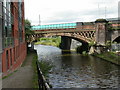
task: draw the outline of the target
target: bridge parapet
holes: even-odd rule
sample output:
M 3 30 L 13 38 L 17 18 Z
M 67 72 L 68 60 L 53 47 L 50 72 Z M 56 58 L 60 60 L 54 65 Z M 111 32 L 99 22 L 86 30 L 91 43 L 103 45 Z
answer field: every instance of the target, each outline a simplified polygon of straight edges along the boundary
M 95 29 L 95 23 L 93 22 L 78 22 L 76 28 L 79 29 L 89 29 L 87 30 L 91 29 Z

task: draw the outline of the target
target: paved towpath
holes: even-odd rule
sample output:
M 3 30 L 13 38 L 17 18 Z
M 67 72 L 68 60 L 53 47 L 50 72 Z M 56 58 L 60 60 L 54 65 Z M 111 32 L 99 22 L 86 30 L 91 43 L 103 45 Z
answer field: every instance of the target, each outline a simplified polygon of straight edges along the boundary
M 16 72 L 12 72 L 14 73 L 8 77 L 4 79 L 3 78 L 2 85 L 3 83 L 2 87 L 5 88 L 33 88 L 33 83 L 32 85 L 34 72 L 32 65 L 33 56 L 35 55 L 29 54 L 31 55 L 28 55 L 25 62 L 23 67 L 20 67 Z

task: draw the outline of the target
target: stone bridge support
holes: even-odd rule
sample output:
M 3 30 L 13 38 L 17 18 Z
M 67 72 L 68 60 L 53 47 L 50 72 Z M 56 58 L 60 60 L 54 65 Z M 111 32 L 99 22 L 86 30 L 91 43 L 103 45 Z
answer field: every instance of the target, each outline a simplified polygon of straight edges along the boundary
M 102 45 L 103 47 L 106 43 L 108 39 L 108 33 L 107 35 L 108 31 L 108 22 L 106 21 L 96 21 L 96 35 L 94 36 L 96 36 L 95 40 L 96 38 L 95 43 L 96 41 L 97 45 Z
M 110 40 L 109 34 L 108 31 L 108 21 L 98 21 L 94 22 L 96 23 L 96 36 L 95 34 L 96 38 L 95 36 L 96 47 L 94 48 L 97 53 L 101 53 L 106 49 L 104 49 L 106 45 L 106 42 Z
M 65 36 L 61 36 L 61 41 L 60 48 L 63 50 L 70 50 L 71 44 L 71 38 Z

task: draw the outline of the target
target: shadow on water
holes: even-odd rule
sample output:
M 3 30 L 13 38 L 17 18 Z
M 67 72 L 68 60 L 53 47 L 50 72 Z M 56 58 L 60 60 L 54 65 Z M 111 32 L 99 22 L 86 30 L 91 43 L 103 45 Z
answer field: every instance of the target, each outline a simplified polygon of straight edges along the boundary
M 71 51 L 69 50 L 62 50 L 61 53 L 62 55 L 67 54 L 71 54 Z

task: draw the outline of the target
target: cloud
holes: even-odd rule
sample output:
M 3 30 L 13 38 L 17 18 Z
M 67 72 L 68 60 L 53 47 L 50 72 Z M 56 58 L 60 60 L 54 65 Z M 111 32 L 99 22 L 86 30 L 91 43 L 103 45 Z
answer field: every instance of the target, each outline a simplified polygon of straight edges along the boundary
M 59 23 L 68 22 L 85 21 L 93 21 L 98 18 L 105 18 L 105 6 L 106 8 L 106 14 L 107 18 L 113 18 L 118 16 L 118 0 L 102 0 L 102 2 L 99 0 L 91 0 L 93 1 L 85 0 L 53 0 L 29 0 L 25 0 L 25 6 L 26 14 L 25 16 L 32 21 L 32 24 L 36 24 L 37 25 L 39 21 L 39 13 L 41 17 L 41 23 L 44 24 Z M 99 3 L 99 7 L 98 9 L 98 5 Z
M 98 18 L 105 18 L 105 8 L 101 8 L 101 11 L 103 12 L 98 13 L 98 9 L 92 9 L 88 11 L 87 10 L 85 11 L 72 11 L 68 10 L 67 12 L 67 10 L 59 12 L 55 12 L 54 15 L 49 18 L 48 17 L 45 21 L 45 23 L 60 23 L 69 22 L 73 22 L 80 21 L 78 22 L 83 21 L 94 21 Z M 113 15 L 113 17 L 118 15 L 117 14 L 117 13 L 115 9 L 114 8 L 108 11 L 106 11 L 106 16 L 107 18 L 109 14 L 109 17 Z M 98 15 L 99 14 L 101 15 Z

